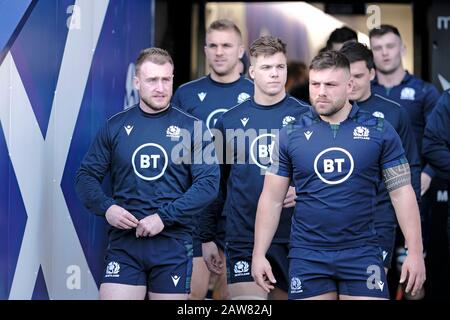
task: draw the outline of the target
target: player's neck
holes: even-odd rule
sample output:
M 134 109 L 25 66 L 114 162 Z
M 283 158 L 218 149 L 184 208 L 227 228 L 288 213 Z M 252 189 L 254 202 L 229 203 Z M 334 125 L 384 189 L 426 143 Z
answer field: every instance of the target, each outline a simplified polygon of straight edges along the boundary
M 240 77 L 241 76 L 238 71 L 234 71 L 228 74 L 224 75 L 220 75 L 212 71 L 211 71 L 210 75 L 211 79 L 219 83 L 231 83 L 237 81 Z
M 347 100 L 346 104 L 336 113 L 332 115 L 328 116 L 320 115 L 320 117 L 322 120 L 327 122 L 331 124 L 339 124 L 347 119 L 352 109 L 352 104 Z
M 151 107 L 141 100 L 139 104 L 139 106 L 141 109 L 143 111 L 148 114 L 156 114 L 164 111 L 168 109 L 170 105 L 170 102 L 166 107 L 159 109 Z
M 393 72 L 388 74 L 377 71 L 377 77 L 378 83 L 386 87 L 392 87 L 396 86 L 400 84 L 404 77 L 406 72 L 404 68 L 400 67 Z
M 371 96 L 372 95 L 370 87 L 369 88 L 360 99 L 357 100 L 357 102 L 363 102 L 369 99 Z
M 255 87 L 254 100 L 258 105 L 266 106 L 270 106 L 274 105 L 282 100 L 286 97 L 286 93 L 285 91 L 281 91 L 281 92 L 273 96 L 265 94 L 256 89 Z

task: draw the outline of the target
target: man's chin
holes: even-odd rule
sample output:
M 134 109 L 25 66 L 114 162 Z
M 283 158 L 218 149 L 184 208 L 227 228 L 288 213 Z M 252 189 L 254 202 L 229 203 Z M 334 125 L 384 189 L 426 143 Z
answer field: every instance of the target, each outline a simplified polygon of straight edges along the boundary
M 379 68 L 378 71 L 383 74 L 388 75 L 389 75 L 395 72 L 397 70 L 394 68 Z
M 215 68 L 214 71 L 218 76 L 225 76 L 229 74 L 230 72 L 230 70 L 223 67 L 219 68 Z
M 153 101 L 150 103 L 147 102 L 149 101 L 145 101 L 145 105 L 149 108 L 155 111 L 158 111 L 163 110 L 167 107 L 169 103 L 168 101 L 162 102 L 157 102 Z
M 153 105 L 153 109 L 158 110 L 162 110 L 166 108 L 168 104 L 168 103 L 164 104 L 157 104 Z

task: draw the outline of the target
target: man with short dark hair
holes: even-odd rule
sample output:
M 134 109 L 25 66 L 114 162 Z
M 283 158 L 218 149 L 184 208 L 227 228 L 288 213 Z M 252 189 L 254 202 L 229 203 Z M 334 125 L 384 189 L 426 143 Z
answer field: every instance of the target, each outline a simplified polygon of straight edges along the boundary
M 357 42 L 358 40 L 357 33 L 353 30 L 346 26 L 343 26 L 343 27 L 335 29 L 330 35 L 327 41 L 326 48 L 328 50 L 340 50 L 345 43 L 350 42 Z
M 386 119 L 394 128 L 399 135 L 411 170 L 411 180 L 416 196 L 417 201 L 420 202 L 420 170 L 421 172 L 420 160 L 414 135 L 410 124 L 410 120 L 406 111 L 402 106 L 395 102 L 378 94 L 371 92 L 371 81 L 375 76 L 373 57 L 372 51 L 363 44 L 355 42 L 345 43 L 340 52 L 346 56 L 350 63 L 351 80 L 353 81 L 353 89 L 349 96 L 349 99 L 356 102 L 361 109 L 369 112 L 376 117 L 380 117 Z M 383 261 L 386 271 L 391 268 L 391 263 L 395 248 L 396 222 L 395 217 L 395 213 L 390 200 L 389 195 L 382 181 L 380 181 L 377 197 L 375 220 L 375 228 L 377 232 L 381 249 L 382 249 Z
M 415 294 L 422 286 L 425 279 L 425 268 L 422 252 L 419 212 L 410 180 L 410 170 L 398 135 L 388 122 L 359 109 L 358 105 L 350 103 L 348 97 L 352 90 L 349 60 L 341 52 L 327 51 L 315 56 L 310 67 L 310 95 L 313 109 L 282 129 L 273 153 L 273 161 L 265 178 L 264 187 L 259 200 L 255 226 L 255 244 L 253 254 L 252 274 L 256 282 L 268 293 L 276 282 L 270 265 L 265 256 L 277 226 L 285 192 L 293 179 L 297 194 L 295 210 L 292 223 L 289 258 L 290 299 L 388 299 L 389 293 L 374 224 L 374 207 L 379 181 L 382 177 L 390 196 L 400 225 L 408 242 L 410 252 L 403 265 L 401 282 L 406 284 L 406 290 Z
M 406 48 L 403 42 L 399 31 L 394 25 L 383 24 L 369 31 L 369 36 L 371 49 L 373 53 L 376 70 L 376 76 L 372 83 L 372 92 L 392 100 L 402 105 L 409 115 L 417 146 L 421 159 L 421 163 L 422 169 L 420 182 L 421 190 L 421 198 L 420 207 L 424 248 L 426 250 L 430 232 L 430 215 L 431 205 L 433 201 L 432 194 L 427 194 L 434 176 L 434 172 L 422 155 L 422 144 L 425 126 L 440 95 L 438 90 L 434 85 L 423 80 L 411 74 L 403 68 L 402 58 L 406 52 Z M 403 248 L 402 239 L 398 237 L 397 241 L 400 246 L 398 252 L 405 252 Z M 423 291 L 421 295 L 417 295 L 416 300 L 423 295 Z
M 378 28 L 372 29 L 369 33 L 370 43 L 374 58 L 374 62 L 376 69 L 376 77 L 372 82 L 372 92 L 376 93 L 395 101 L 403 106 L 409 114 L 413 130 L 414 131 L 419 152 L 421 154 L 424 129 L 427 121 L 440 95 L 435 86 L 411 74 L 403 68 L 402 57 L 405 54 L 406 50 L 398 30 L 395 26 L 383 24 Z M 428 190 L 433 176 L 433 172 L 429 166 L 423 168 L 421 179 L 421 192 L 422 196 Z
M 241 300 L 248 299 L 286 299 L 288 287 L 288 262 L 287 257 L 291 215 L 295 204 L 293 188 L 286 190 L 283 202 L 283 212 L 279 228 L 268 250 L 268 259 L 273 263 L 274 271 L 278 278 L 277 288 L 270 295 L 257 286 L 250 274 L 254 239 L 254 222 L 259 195 L 263 187 L 264 175 L 271 160 L 273 140 L 280 128 L 293 121 L 309 109 L 309 105 L 299 101 L 286 93 L 285 88 L 287 73 L 286 45 L 281 39 L 271 36 L 264 36 L 255 40 L 250 47 L 250 63 L 249 74 L 254 82 L 254 96 L 224 113 L 218 121 L 214 130 L 218 156 L 221 167 L 221 186 L 226 188 L 226 198 L 223 206 L 226 217 L 226 250 L 228 283 L 231 299 Z M 203 255 L 210 269 L 217 269 L 222 262 L 215 249 L 207 246 L 207 241 L 214 237 L 213 231 L 217 223 L 212 215 L 205 214 L 201 216 L 200 233 L 203 240 Z

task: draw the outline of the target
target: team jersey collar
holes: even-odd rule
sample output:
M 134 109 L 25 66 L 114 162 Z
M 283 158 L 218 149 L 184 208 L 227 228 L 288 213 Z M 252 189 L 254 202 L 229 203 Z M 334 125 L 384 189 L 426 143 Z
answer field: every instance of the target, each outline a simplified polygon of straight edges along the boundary
M 285 96 L 283 99 L 276 103 L 272 105 L 261 105 L 255 102 L 254 97 L 251 98 L 252 106 L 259 109 L 274 109 L 279 107 L 283 105 L 287 99 L 288 99 L 289 95 L 287 92 Z
M 245 77 L 242 75 L 236 80 L 232 82 L 228 83 L 226 83 L 218 82 L 212 79 L 210 74 L 208 74 L 207 78 L 208 78 L 212 85 L 223 87 L 229 87 L 233 86 L 243 79 Z
M 401 84 L 406 84 L 412 79 L 412 75 L 407 71 L 406 70 L 404 78 L 402 79 Z
M 359 107 L 356 102 L 353 102 L 352 104 L 352 108 L 348 116 L 349 119 L 354 119 L 356 116 L 360 108 Z
M 172 103 L 169 103 L 169 107 L 166 109 L 162 111 L 155 113 L 148 113 L 141 109 L 138 103 L 137 106 L 137 107 L 140 112 L 140 114 L 144 116 L 144 117 L 153 118 L 157 118 L 162 117 L 169 113 L 171 111 L 172 107 Z
M 400 85 L 408 83 L 412 78 L 413 76 L 406 70 L 403 78 L 400 83 Z M 372 84 L 374 85 L 381 86 L 381 84 L 379 84 L 377 76 L 374 76 L 376 77 L 372 80 Z

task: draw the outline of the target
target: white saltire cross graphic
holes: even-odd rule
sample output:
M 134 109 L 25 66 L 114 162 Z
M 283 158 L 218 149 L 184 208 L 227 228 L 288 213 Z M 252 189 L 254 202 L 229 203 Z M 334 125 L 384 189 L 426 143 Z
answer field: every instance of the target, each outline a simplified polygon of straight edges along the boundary
M 93 57 L 108 5 L 110 0 L 77 0 L 75 4 L 82 14 L 81 29 L 69 29 L 53 102 L 46 139 L 42 136 L 30 102 L 12 56 L 8 53 L 0 68 L 0 118 L 10 157 L 19 186 L 27 214 L 27 221 L 10 293 L 9 299 L 31 299 L 40 265 L 42 268 L 50 299 L 95 299 L 98 295 L 97 286 L 90 271 L 74 226 L 60 185 L 74 129 L 81 104 Z M 74 289 L 67 285 L 68 277 L 67 270 L 80 270 L 81 282 L 79 288 Z

